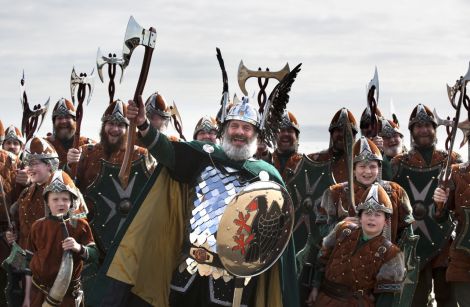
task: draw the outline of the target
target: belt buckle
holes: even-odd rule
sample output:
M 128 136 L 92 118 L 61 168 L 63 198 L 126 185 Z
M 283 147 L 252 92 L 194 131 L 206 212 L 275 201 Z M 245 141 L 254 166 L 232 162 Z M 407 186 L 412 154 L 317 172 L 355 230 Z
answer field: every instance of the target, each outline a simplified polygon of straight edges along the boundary
M 212 263 L 214 259 L 213 255 L 208 251 L 204 248 L 197 248 L 191 247 L 190 249 L 190 253 L 191 257 L 197 261 L 199 263 Z

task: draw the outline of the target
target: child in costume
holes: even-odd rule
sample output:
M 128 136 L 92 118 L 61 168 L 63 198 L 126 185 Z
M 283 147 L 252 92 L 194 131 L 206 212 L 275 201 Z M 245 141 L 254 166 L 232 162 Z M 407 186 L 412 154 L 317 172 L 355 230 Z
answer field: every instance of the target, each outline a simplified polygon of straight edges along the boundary
M 391 306 L 393 299 L 393 294 L 401 291 L 402 285 L 405 275 L 405 266 L 403 254 L 387 237 L 391 233 L 387 229 L 390 225 L 390 218 L 393 212 L 390 200 L 384 189 L 375 182 L 367 190 L 357 208 L 359 219 L 359 225 L 348 221 L 340 222 L 323 241 L 323 245 L 318 257 L 315 281 L 315 286 L 310 294 L 307 304 L 313 306 Z
M 74 214 L 83 198 L 71 179 L 65 172 L 57 171 L 52 176 L 44 190 L 43 194 L 46 205 L 46 216 L 36 221 L 32 226 L 27 245 L 28 249 L 33 255 L 29 265 L 32 275 L 26 278 L 25 298 L 22 306 L 42 306 L 43 302 L 47 302 L 51 306 L 79 306 L 75 304 L 83 301 L 83 293 L 80 286 L 80 275 L 83 268 L 83 262 L 97 261 L 98 256 L 91 230 L 86 220 L 80 218 Z

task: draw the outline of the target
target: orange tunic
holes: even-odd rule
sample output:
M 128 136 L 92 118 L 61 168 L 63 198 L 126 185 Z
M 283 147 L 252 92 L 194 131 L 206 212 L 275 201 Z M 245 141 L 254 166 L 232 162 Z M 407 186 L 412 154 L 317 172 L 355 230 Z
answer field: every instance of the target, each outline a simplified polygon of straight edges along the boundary
M 454 187 L 450 192 L 449 199 L 447 203 L 448 209 L 453 211 L 454 215 L 458 222 L 456 230 L 457 238 L 463 232 L 465 228 L 470 226 L 465 223 L 463 207 L 470 208 L 470 167 L 469 162 L 452 166 L 452 173 L 451 177 Z M 450 248 L 450 259 L 446 274 L 447 281 L 452 282 L 470 282 L 470 252 L 459 249 L 456 249 L 456 241 L 454 241 Z
M 309 154 L 308 156 L 311 160 L 319 162 L 331 161 L 331 166 L 334 179 L 336 183 L 344 182 L 348 180 L 348 176 L 347 163 L 346 158 L 344 154 L 338 154 L 334 153 L 332 147 L 323 151 L 316 153 Z
M 32 274 L 35 283 L 42 285 L 48 288 L 52 287 L 59 270 L 63 253 L 62 243 L 64 236 L 60 222 L 52 217 L 40 219 L 33 224 L 28 242 L 27 249 L 34 253 L 30 263 L 30 267 Z M 91 230 L 87 222 L 81 218 L 73 222 L 67 221 L 66 223 L 69 236 L 74 238 L 80 244 L 86 246 L 94 243 Z M 72 280 L 80 279 L 80 275 L 83 268 L 83 261 L 79 254 L 73 252 L 73 263 Z M 45 297 L 43 293 L 37 290 L 33 284 L 31 295 L 31 306 L 41 306 L 44 301 Z M 73 298 L 69 290 L 61 306 L 75 306 Z M 76 222 L 76 226 L 71 224 Z
M 5 199 L 8 207 L 13 203 L 15 199 L 14 192 L 15 188 L 16 172 L 20 162 L 17 156 L 7 151 L 0 149 L 0 175 L 3 180 L 3 187 L 5 194 Z M 0 211 L 0 223 L 7 223 L 7 217 L 4 208 L 1 208 Z M 0 187 L 0 197 L 2 192 Z M 0 231 L 4 231 L 1 228 Z M 3 207 L 3 202 L 1 206 Z
M 46 137 L 46 140 L 50 142 L 54 147 L 54 148 L 57 152 L 59 157 L 59 168 L 62 168 L 67 162 L 67 154 L 68 150 L 72 147 L 66 147 L 59 139 L 55 138 L 55 136 L 51 134 Z M 79 146 L 81 146 L 87 144 L 94 144 L 97 143 L 93 140 L 89 138 L 82 136 L 81 135 L 79 142 Z M 73 144 L 69 145 L 72 146 Z
M 33 184 L 28 187 L 24 189 L 17 201 L 18 206 L 19 234 L 19 244 L 24 250 L 27 246 L 27 242 L 32 226 L 35 221 L 44 217 L 45 215 L 45 204 L 43 196 L 44 185 Z
M 380 181 L 380 185 L 384 188 L 390 198 L 393 209 L 393 213 L 391 217 L 391 240 L 395 243 L 398 241 L 400 233 L 414 221 L 412 214 L 412 210 L 408 196 L 406 192 L 401 186 L 394 182 L 388 181 Z M 321 215 L 326 215 L 327 223 L 335 223 L 343 219 L 348 216 L 352 217 L 356 216 L 355 208 L 351 208 L 347 188 L 347 183 L 340 183 L 329 187 L 325 192 L 321 205 L 320 214 L 317 220 L 326 220 Z M 354 183 L 354 196 L 357 206 L 357 200 L 362 199 L 368 187 L 356 181 Z
M 350 223 L 341 223 L 324 241 L 319 258 L 319 264 L 324 267 L 324 276 L 316 302 L 316 306 L 375 306 L 372 293 L 396 292 L 400 291 L 405 272 L 403 260 L 400 249 L 381 235 L 375 237 L 365 242 L 360 242 L 362 233 L 361 229 L 357 225 Z M 352 292 L 361 293 L 360 298 L 352 297 L 346 300 L 328 295 L 325 287 L 328 282 L 347 288 Z M 403 265 L 403 270 L 397 270 L 396 267 Z
M 111 157 L 105 157 L 105 153 L 102 144 L 98 143 L 96 144 L 88 144 L 81 147 L 82 151 L 82 155 L 79 162 L 77 176 L 77 185 L 81 192 L 86 196 L 86 190 L 94 181 L 100 172 L 101 168 L 101 159 L 113 164 L 121 164 L 124 158 L 125 149 L 121 149 L 111 154 Z M 134 150 L 132 154 L 132 161 L 135 161 L 143 156 L 146 157 L 147 165 L 149 171 L 153 171 L 155 165 L 154 160 L 148 153 L 147 149 L 138 146 L 134 146 Z M 93 203 L 87 201 L 88 208 L 90 211 L 92 217 L 93 214 Z
M 280 153 L 277 150 L 273 152 L 272 157 L 272 162 L 276 169 L 278 170 L 282 177 L 285 182 L 286 182 L 291 178 L 295 171 L 298 165 L 302 158 L 302 154 L 301 154 L 297 152 L 292 153 L 289 158 L 285 164 L 284 169 L 281 169 Z

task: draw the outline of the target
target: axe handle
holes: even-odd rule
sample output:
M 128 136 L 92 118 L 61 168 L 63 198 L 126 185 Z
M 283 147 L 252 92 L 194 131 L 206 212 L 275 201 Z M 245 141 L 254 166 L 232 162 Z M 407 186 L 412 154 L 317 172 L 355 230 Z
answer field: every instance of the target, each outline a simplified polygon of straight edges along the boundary
M 133 151 L 135 143 L 136 135 L 136 124 L 135 120 L 131 120 L 130 125 L 128 131 L 127 144 L 125 153 L 121 168 L 118 176 L 120 181 L 123 188 L 127 188 L 130 174 L 130 170 L 132 162 L 131 159 L 131 155 Z M 145 52 L 141 70 L 134 96 L 134 101 L 137 101 L 138 98 L 143 92 L 147 78 L 151 62 L 153 51 L 154 49 L 149 47 L 145 47 Z
M 86 85 L 84 84 L 80 84 L 78 90 L 78 103 L 76 111 L 76 130 L 74 135 L 73 148 L 78 149 L 79 149 L 80 136 L 81 132 L 81 124 L 83 116 L 83 103 L 85 99 L 86 91 Z M 75 179 L 77 175 L 78 169 L 78 163 L 73 163 L 71 166 L 71 175 L 72 179 Z

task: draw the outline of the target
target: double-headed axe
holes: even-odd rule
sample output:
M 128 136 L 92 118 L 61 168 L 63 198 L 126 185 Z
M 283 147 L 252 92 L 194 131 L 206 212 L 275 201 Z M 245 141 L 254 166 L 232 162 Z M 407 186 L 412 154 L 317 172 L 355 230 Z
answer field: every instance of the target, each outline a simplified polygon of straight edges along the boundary
M 38 104 L 33 106 L 33 109 L 31 110 L 28 100 L 25 88 L 25 76 L 24 69 L 20 83 L 20 88 L 21 94 L 20 98 L 23 110 L 21 130 L 27 141 L 33 137 L 36 131 L 40 129 L 49 106 L 50 96 L 42 107 L 40 104 Z
M 119 58 L 114 54 L 109 53 L 107 57 L 102 55 L 100 48 L 98 48 L 96 61 L 98 74 L 100 79 L 103 84 L 104 82 L 103 74 L 102 69 L 105 64 L 108 64 L 108 75 L 109 77 L 108 92 L 110 99 L 110 105 L 114 100 L 115 88 L 115 84 L 114 80 L 116 73 L 116 66 L 119 65 L 121 69 L 120 84 L 122 80 L 124 69 L 124 62 L 123 58 Z
M 145 48 L 144 57 L 137 86 L 134 95 L 134 100 L 136 103 L 138 98 L 143 92 L 148 74 L 154 48 L 156 44 L 156 31 L 152 26 L 148 30 L 141 27 L 131 15 L 128 23 L 125 35 L 123 50 L 123 62 L 122 69 L 125 69 L 128 65 L 132 54 L 135 48 L 142 44 Z M 136 124 L 135 120 L 131 120 L 128 132 L 127 145 L 122 165 L 118 176 L 123 188 L 127 188 L 130 173 L 131 163 L 131 153 L 134 149 L 136 134 Z
M 242 60 L 239 65 L 238 74 L 238 82 L 241 89 L 244 95 L 248 95 L 245 85 L 248 78 L 255 77 L 258 79 L 258 83 L 260 90 L 257 97 L 259 108 L 259 112 L 262 113 L 265 107 L 267 100 L 266 88 L 270 79 L 272 78 L 276 79 L 280 82 L 290 71 L 288 63 L 284 66 L 284 68 L 276 72 L 271 72 L 268 67 L 264 72 L 259 67 L 257 72 L 249 69 L 243 64 Z
M 73 148 L 79 149 L 80 133 L 81 124 L 83 116 L 83 103 L 85 100 L 87 88 L 88 92 L 87 105 L 88 105 L 91 99 L 93 93 L 94 87 L 94 69 L 88 77 L 86 73 L 81 73 L 78 75 L 73 67 L 71 75 L 70 84 L 71 96 L 74 106 L 76 103 L 76 127 L 73 144 Z M 71 166 L 71 172 L 72 178 L 76 178 L 78 164 L 76 163 Z
M 446 149 L 448 150 L 446 163 L 439 177 L 439 187 L 445 190 L 448 186 L 451 174 L 452 152 L 460 118 L 460 114 L 462 105 L 467 106 L 469 101 L 469 98 L 466 92 L 466 87 L 468 82 L 470 82 L 470 63 L 466 74 L 456 81 L 455 85 L 451 87 L 447 85 L 447 90 L 450 102 L 452 106 L 456 112 L 451 125 L 451 131 L 448 130 L 448 137 L 446 141 Z M 436 209 L 435 214 L 438 218 L 441 216 L 444 208 L 444 204 L 436 201 Z M 457 102 L 456 101 L 457 93 L 459 93 L 459 98 Z M 450 145 L 448 147 L 447 145 L 449 141 Z

